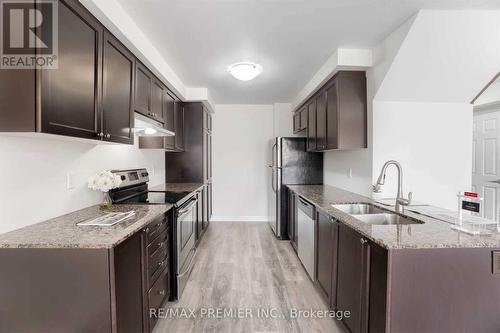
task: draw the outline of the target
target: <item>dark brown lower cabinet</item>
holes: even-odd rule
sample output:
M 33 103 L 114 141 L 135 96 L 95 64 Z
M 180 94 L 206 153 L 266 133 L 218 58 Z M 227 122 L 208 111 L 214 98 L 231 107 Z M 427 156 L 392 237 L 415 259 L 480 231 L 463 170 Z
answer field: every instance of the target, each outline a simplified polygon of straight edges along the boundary
M 352 332 L 366 332 L 367 326 L 367 308 L 368 296 L 366 292 L 367 288 L 368 278 L 366 273 L 369 262 L 367 256 L 369 256 L 369 246 L 365 239 L 359 233 L 340 223 L 339 229 L 338 246 L 338 269 L 337 292 L 337 309 L 343 311 L 350 311 L 350 317 L 344 317 L 343 322 L 348 329 Z
M 162 215 L 115 247 L 110 249 L 104 248 L 8 248 L 0 249 L 0 332 L 151 332 L 157 319 L 149 315 L 150 308 L 157 309 L 170 297 L 170 215 Z M 152 268 L 152 264 L 159 257 L 160 261 Z
M 316 237 L 317 241 L 316 254 L 316 283 L 323 297 L 331 309 L 335 309 L 336 303 L 337 264 L 338 238 L 338 222 L 333 218 L 319 210 L 317 210 L 316 217 L 317 228 L 316 229 L 317 233 Z
M 294 192 L 289 189 L 288 190 L 288 197 L 287 218 L 287 231 L 288 237 L 291 242 L 292 247 L 297 251 L 296 224 L 296 213 L 295 198 L 296 196 Z

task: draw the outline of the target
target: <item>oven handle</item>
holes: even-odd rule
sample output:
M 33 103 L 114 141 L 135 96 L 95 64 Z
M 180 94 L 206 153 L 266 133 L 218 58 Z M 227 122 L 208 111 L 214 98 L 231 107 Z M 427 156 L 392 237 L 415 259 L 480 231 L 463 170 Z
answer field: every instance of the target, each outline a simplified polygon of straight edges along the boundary
M 197 252 L 197 249 L 198 248 L 194 247 L 189 251 L 191 252 L 195 251 L 194 252 L 193 256 L 192 256 L 189 264 L 187 268 L 184 272 L 178 274 L 177 277 L 180 278 L 182 277 L 190 271 L 194 263 L 194 260 L 196 256 Z
M 192 208 L 196 203 L 197 199 L 194 197 L 187 202 L 187 203 L 182 206 L 182 209 L 178 210 L 177 214 L 180 216 L 185 214 L 191 210 Z

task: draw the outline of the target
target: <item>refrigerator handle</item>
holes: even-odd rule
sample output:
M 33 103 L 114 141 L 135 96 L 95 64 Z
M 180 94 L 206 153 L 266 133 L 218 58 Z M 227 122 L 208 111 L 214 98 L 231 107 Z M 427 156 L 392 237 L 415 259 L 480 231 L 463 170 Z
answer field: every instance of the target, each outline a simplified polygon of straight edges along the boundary
M 273 192 L 277 193 L 276 192 L 275 181 L 276 176 L 275 178 L 275 169 L 274 167 L 270 168 L 272 169 L 271 179 Z
M 276 166 L 275 161 L 275 148 L 277 147 L 277 143 L 274 143 L 272 147 L 272 160 L 271 158 L 272 163 L 272 167 L 275 167 Z

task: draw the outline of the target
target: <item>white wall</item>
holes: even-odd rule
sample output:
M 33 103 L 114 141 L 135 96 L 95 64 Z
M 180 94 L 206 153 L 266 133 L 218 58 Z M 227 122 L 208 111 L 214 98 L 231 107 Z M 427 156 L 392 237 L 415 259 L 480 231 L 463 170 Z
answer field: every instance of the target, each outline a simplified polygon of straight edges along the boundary
M 273 105 L 216 105 L 216 110 L 213 116 L 213 215 L 212 221 L 266 221 L 268 214 L 268 190 L 270 185 L 268 177 L 268 152 L 267 147 L 273 136 Z
M 274 106 L 274 137 L 287 137 L 294 136 L 293 131 L 293 120 L 291 120 L 292 115 L 292 108 L 291 104 L 287 103 L 275 103 Z
M 87 188 L 87 181 L 90 176 L 102 170 L 119 169 L 146 167 L 150 173 L 152 185 L 163 183 L 165 175 L 164 152 L 156 150 L 139 150 L 137 146 L 121 145 L 99 145 L 83 140 L 76 142 L 70 139 L 62 137 L 36 135 L 32 137 L 22 137 L 0 136 L 0 211 L 0 233 L 5 232 L 35 223 L 99 203 L 102 199 L 102 195 Z M 71 190 L 66 190 L 67 173 L 73 174 L 75 188 Z
M 472 120 L 473 110 L 472 105 L 465 103 L 421 103 L 399 102 L 374 102 L 373 109 L 374 114 L 373 153 L 373 178 L 375 183 L 382 166 L 388 160 L 394 159 L 401 163 L 404 173 L 404 192 L 412 191 L 414 200 L 449 209 L 456 210 L 456 194 L 460 191 L 466 191 L 471 189 L 472 163 Z M 384 191 L 385 196 L 395 198 L 397 186 L 397 174 L 394 166 L 388 169 Z

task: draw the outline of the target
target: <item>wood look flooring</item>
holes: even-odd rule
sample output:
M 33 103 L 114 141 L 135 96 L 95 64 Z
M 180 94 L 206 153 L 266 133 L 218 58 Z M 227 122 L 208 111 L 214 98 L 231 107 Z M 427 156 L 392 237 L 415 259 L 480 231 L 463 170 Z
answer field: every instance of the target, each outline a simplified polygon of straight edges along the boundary
M 290 318 L 290 309 L 319 309 L 324 310 L 328 309 L 318 293 L 288 241 L 279 241 L 273 236 L 267 223 L 239 223 L 213 222 L 209 227 L 198 247 L 196 263 L 180 301 L 166 304 L 166 318 L 160 319 L 153 333 L 182 332 L 330 332 L 345 332 L 340 323 L 331 318 Z M 258 309 L 265 309 L 270 313 L 281 318 L 270 318 L 264 313 L 258 313 Z M 222 311 L 218 316 L 223 318 L 214 318 L 218 313 L 209 314 L 210 309 Z M 179 316 L 169 315 L 168 311 L 177 309 Z M 194 311 L 195 317 L 188 318 L 190 313 L 189 309 Z M 222 312 L 226 308 L 226 315 Z M 237 315 L 238 308 L 241 313 Z

